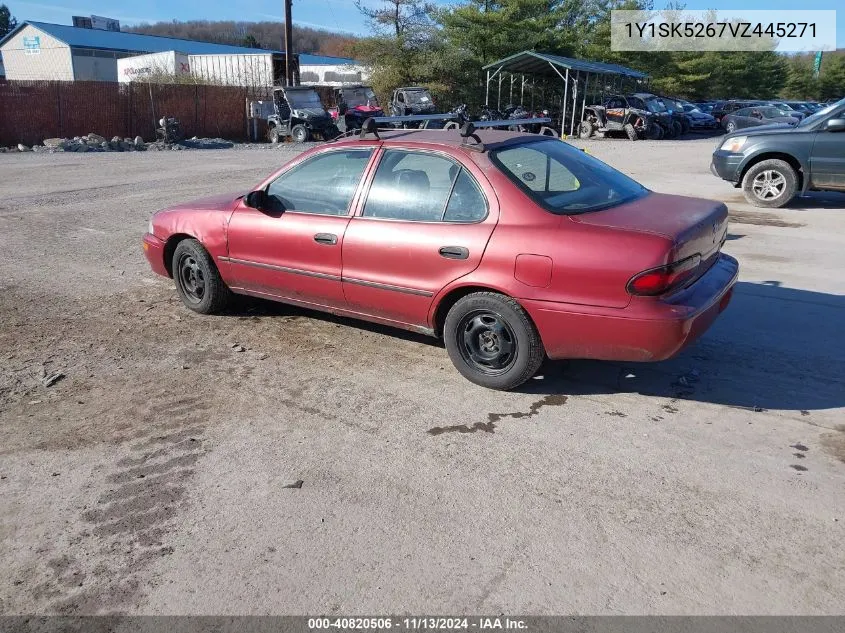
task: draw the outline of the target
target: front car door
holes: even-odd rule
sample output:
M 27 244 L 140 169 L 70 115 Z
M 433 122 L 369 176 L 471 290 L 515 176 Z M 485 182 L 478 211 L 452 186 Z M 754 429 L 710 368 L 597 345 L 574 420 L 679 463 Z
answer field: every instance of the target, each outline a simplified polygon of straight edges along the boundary
M 821 124 L 819 131 L 816 133 L 810 157 L 811 182 L 813 187 L 832 189 L 845 190 L 845 131 L 829 131 L 825 128 L 827 120 L 845 118 L 845 107 L 839 107 Z
M 429 328 L 428 315 L 433 298 L 445 285 L 477 269 L 498 217 L 498 207 L 492 190 L 478 167 L 469 161 L 463 165 L 442 152 L 395 148 L 383 150 L 360 210 L 349 223 L 343 244 L 343 288 L 350 309 L 370 315 L 380 320 L 423 329 Z
M 268 202 L 267 207 L 261 210 L 248 207 L 241 201 L 232 216 L 228 229 L 228 265 L 234 288 L 249 294 L 281 298 L 307 304 L 342 307 L 345 303 L 341 282 L 342 261 L 341 250 L 354 199 L 364 172 L 375 149 L 371 147 L 325 151 L 307 158 L 265 184 Z

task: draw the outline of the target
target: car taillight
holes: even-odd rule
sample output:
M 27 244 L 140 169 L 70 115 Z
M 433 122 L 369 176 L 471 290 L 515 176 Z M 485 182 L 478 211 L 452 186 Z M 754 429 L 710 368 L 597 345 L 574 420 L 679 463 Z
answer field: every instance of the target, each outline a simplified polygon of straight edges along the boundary
M 633 277 L 627 284 L 627 290 L 629 294 L 643 296 L 654 296 L 662 294 L 682 284 L 693 275 L 701 260 L 700 255 L 697 254 L 665 266 L 644 271 Z

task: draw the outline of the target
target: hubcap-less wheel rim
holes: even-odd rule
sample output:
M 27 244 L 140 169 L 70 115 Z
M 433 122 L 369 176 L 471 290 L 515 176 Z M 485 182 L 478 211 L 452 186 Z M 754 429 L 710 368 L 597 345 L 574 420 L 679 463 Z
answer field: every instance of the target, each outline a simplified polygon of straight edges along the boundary
M 501 315 L 487 311 L 475 311 L 463 316 L 457 329 L 457 344 L 464 361 L 475 370 L 487 375 L 499 375 L 508 371 L 515 363 L 517 352 L 517 340 L 512 328 Z
M 179 259 L 178 273 L 178 277 L 180 285 L 187 299 L 192 303 L 196 304 L 201 303 L 205 295 L 206 283 L 203 271 L 195 259 L 191 255 L 185 254 Z
M 727 130 L 728 132 L 732 132 L 735 130 L 735 126 L 732 122 L 727 125 Z
M 757 198 L 763 200 L 773 200 L 783 195 L 786 185 L 786 178 L 780 173 L 773 170 L 765 170 L 756 176 L 752 183 L 752 190 Z

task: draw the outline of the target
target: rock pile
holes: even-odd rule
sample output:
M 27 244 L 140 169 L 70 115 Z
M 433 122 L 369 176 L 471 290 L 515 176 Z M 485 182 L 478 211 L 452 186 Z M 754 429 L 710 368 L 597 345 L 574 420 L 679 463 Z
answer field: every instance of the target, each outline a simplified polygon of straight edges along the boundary
M 102 136 L 95 133 L 91 133 L 86 136 L 70 138 L 48 138 L 44 140 L 42 145 L 35 145 L 31 147 L 21 144 L 11 148 L 0 148 L 0 152 L 27 152 L 31 151 L 52 153 L 57 152 L 84 152 L 93 151 L 97 152 L 118 151 L 143 151 L 147 149 L 147 145 L 139 135 L 134 138 L 127 137 L 123 138 L 116 136 L 109 140 Z

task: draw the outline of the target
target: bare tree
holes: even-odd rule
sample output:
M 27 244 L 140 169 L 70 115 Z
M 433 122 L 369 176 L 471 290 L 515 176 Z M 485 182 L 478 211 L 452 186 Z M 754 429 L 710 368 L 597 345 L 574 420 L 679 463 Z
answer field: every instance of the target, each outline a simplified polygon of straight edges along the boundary
M 363 0 L 356 0 L 355 4 L 359 11 L 368 19 L 373 30 L 381 33 L 392 32 L 397 39 L 412 39 L 420 31 L 431 27 L 432 23 L 431 16 L 435 9 L 434 3 L 421 0 L 381 0 L 382 6 L 375 9 Z

